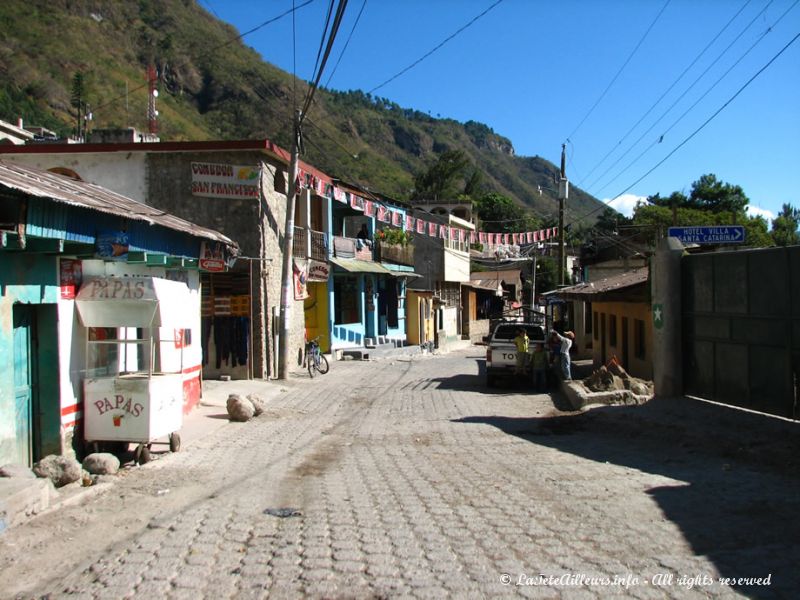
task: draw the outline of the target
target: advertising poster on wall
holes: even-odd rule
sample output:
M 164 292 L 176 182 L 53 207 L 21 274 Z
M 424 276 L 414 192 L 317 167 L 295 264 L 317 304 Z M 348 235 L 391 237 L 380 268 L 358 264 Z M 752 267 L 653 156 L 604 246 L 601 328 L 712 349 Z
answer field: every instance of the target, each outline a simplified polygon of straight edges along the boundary
M 257 199 L 259 194 L 260 168 L 252 166 L 191 162 L 191 174 L 192 180 L 191 185 L 192 195 L 204 197 L 231 199 Z
M 308 272 L 308 261 L 293 261 L 293 266 L 294 300 L 305 300 L 308 296 L 307 290 Z
M 221 272 L 225 270 L 225 257 L 223 244 L 218 242 L 212 242 L 202 241 L 201 246 L 199 264 L 200 269 L 211 272 Z

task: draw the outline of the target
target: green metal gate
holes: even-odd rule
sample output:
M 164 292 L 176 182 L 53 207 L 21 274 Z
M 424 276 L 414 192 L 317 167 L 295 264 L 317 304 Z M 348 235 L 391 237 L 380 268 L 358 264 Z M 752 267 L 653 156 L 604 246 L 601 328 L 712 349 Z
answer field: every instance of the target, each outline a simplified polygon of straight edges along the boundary
M 687 394 L 794 419 L 800 418 L 798 387 L 800 376 L 800 247 L 686 255 L 682 260 L 682 290 L 684 389 Z

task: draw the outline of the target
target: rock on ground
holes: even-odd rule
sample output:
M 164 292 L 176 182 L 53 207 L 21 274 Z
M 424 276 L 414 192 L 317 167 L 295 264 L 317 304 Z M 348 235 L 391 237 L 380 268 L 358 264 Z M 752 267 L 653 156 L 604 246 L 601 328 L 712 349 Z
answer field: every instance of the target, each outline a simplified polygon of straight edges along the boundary
M 254 416 L 258 417 L 265 412 L 266 408 L 266 403 L 261 397 L 256 394 L 251 394 L 246 397 L 254 406 Z
M 88 473 L 96 475 L 116 474 L 120 466 L 120 461 L 116 456 L 110 453 L 93 453 L 85 457 L 83 463 L 83 467 Z
M 12 463 L 0 466 L 0 477 L 13 478 L 31 478 L 35 480 L 36 476 L 31 469 L 24 465 Z
M 33 471 L 38 477 L 50 479 L 55 487 L 62 487 L 70 483 L 77 481 L 81 478 L 82 470 L 81 464 L 75 458 L 59 455 L 49 455 L 33 465 Z
M 241 422 L 245 422 L 251 419 L 255 414 L 255 407 L 251 401 L 236 394 L 231 394 L 228 398 L 226 404 L 228 414 L 231 421 Z

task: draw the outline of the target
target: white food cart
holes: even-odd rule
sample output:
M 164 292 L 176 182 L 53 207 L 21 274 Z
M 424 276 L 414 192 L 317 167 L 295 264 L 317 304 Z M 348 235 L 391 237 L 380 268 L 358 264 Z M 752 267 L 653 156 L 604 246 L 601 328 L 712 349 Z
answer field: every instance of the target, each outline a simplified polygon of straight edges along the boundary
M 82 322 L 86 329 L 86 372 L 83 383 L 84 401 L 84 439 L 96 449 L 101 445 L 137 443 L 135 458 L 140 465 L 149 461 L 151 443 L 168 435 L 171 452 L 179 451 L 183 411 L 183 350 L 185 330 L 191 327 L 191 299 L 188 286 L 181 282 L 152 277 L 106 277 L 86 280 L 77 295 L 76 305 Z

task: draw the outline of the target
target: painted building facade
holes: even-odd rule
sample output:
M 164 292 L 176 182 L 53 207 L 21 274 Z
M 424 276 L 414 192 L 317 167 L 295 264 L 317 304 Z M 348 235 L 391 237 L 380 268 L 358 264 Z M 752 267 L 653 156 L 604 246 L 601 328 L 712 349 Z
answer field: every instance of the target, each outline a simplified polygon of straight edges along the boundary
M 199 260 L 203 243 L 220 244 L 227 258 L 236 245 L 229 238 L 104 189 L 55 174 L 0 161 L 0 312 L 0 463 L 13 462 L 29 464 L 46 455 L 70 452 L 83 415 L 81 385 L 87 368 L 86 341 L 90 334 L 76 316 L 75 298 L 83 281 L 96 277 L 156 276 L 185 282 L 190 291 L 194 326 L 181 331 L 180 341 L 185 347 L 182 371 L 184 410 L 189 410 L 200 398 L 200 373 Z M 158 333 L 174 342 L 174 330 Z
M 235 238 L 241 247 L 241 258 L 226 272 L 204 270 L 201 279 L 202 303 L 203 376 L 211 379 L 225 374 L 234 378 L 265 378 L 277 375 L 276 320 L 280 303 L 283 250 L 285 235 L 288 153 L 268 140 L 252 140 L 216 142 L 115 143 L 32 146 L 0 148 L 0 155 L 9 160 L 45 169 L 57 168 L 142 202 Z M 296 294 L 290 306 L 290 356 L 289 367 L 299 369 L 304 343 L 304 299 Z M 299 202 L 295 217 L 295 232 L 302 219 L 310 219 L 310 212 L 302 213 Z M 323 174 L 304 164 L 303 171 L 329 181 Z

